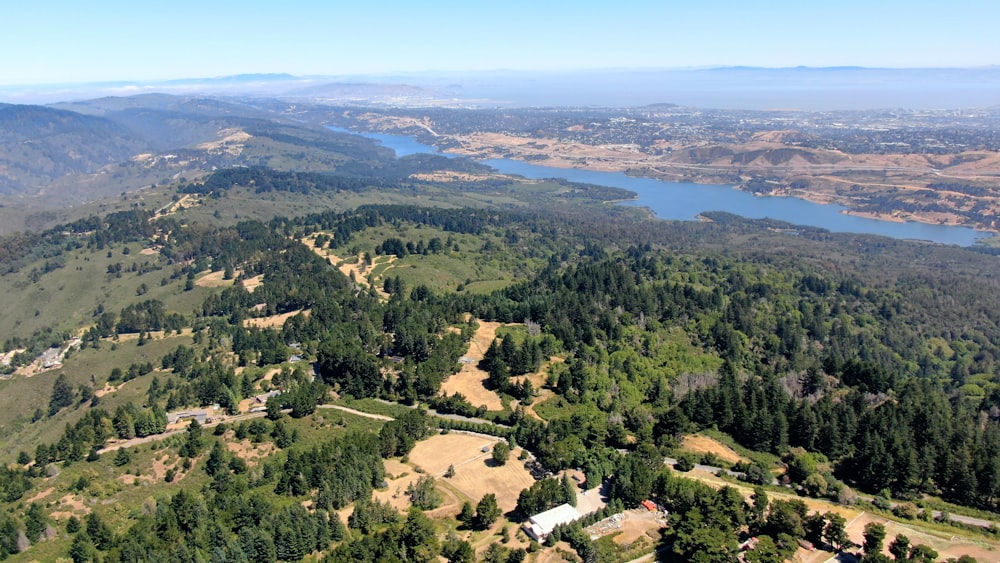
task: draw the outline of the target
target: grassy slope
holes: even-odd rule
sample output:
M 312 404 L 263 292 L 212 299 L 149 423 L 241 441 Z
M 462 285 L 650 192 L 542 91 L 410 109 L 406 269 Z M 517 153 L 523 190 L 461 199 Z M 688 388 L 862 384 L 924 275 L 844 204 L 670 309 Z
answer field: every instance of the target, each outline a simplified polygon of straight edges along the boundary
M 61 224 L 65 224 L 90 215 L 99 215 L 132 209 L 134 205 L 148 209 L 159 209 L 168 204 L 175 193 L 174 186 L 145 184 L 142 188 L 127 193 L 105 198 L 100 198 L 87 203 L 70 207 L 53 207 L 52 201 L 42 201 L 30 199 L 20 199 L 16 200 L 0 198 L 0 236 L 23 230 L 44 230 Z
M 168 185 L 183 178 L 194 179 L 214 169 L 235 166 L 262 165 L 282 170 L 317 171 L 331 171 L 339 163 L 350 160 L 345 154 L 365 154 L 374 158 L 380 149 L 371 149 L 373 142 L 366 139 L 348 138 L 322 130 L 275 125 L 265 127 L 268 133 L 276 134 L 278 139 L 261 134 L 246 140 L 240 150 L 187 147 L 180 158 L 161 158 L 120 161 L 95 174 L 68 174 L 55 179 L 37 193 L 27 196 L 0 196 L 0 235 L 27 229 L 42 230 L 89 214 L 80 210 L 92 210 L 96 199 L 104 206 L 113 206 L 116 200 L 131 198 L 136 192 L 149 191 L 150 186 Z M 212 136 L 205 141 L 217 140 Z
M 27 337 L 40 328 L 53 327 L 59 332 L 67 330 L 73 332 L 91 325 L 96 307 L 103 305 L 105 310 L 117 313 L 129 304 L 148 299 L 162 300 L 169 310 L 188 314 L 207 297 L 212 290 L 198 287 L 188 292 L 183 291 L 184 280 L 179 278 L 162 285 L 163 280 L 170 277 L 174 269 L 158 254 L 143 254 L 141 244 L 111 246 L 102 251 L 81 249 L 64 253 L 65 267 L 44 274 L 33 284 L 30 276 L 33 269 L 41 270 L 45 261 L 41 260 L 22 268 L 19 272 L 0 276 L 0 294 L 4 294 L 4 314 L 0 319 L 0 341 L 13 336 Z M 159 269 L 142 274 L 129 271 L 133 264 L 140 266 L 144 263 Z M 108 274 L 108 266 L 122 263 L 122 275 Z M 136 295 L 142 283 L 149 290 L 143 295 Z M 129 248 L 129 254 L 124 254 L 125 247 Z
M 387 277 L 400 277 L 408 287 L 426 285 L 438 291 L 457 291 L 461 286 L 463 291 L 487 293 L 511 284 L 543 266 L 545 261 L 529 259 L 504 245 L 502 233 L 488 232 L 478 235 L 450 233 L 435 227 L 407 225 L 396 227 L 386 225 L 357 233 L 350 243 L 330 250 L 345 262 L 355 262 L 359 254 L 367 252 L 374 254 L 375 247 L 390 237 L 399 238 L 405 242 L 429 241 L 436 236 L 446 243 L 450 239 L 454 243 L 437 254 L 413 254 L 390 262 L 381 257 L 377 258 L 369 273 L 379 288 Z M 489 252 L 481 251 L 488 242 L 495 249 Z
M 5 314 L 0 317 L 0 341 L 12 336 L 26 337 L 42 327 L 52 327 L 58 332 L 78 333 L 92 324 L 97 305 L 116 313 L 128 304 L 147 299 L 161 299 L 169 310 L 190 314 L 209 294 L 219 289 L 198 286 L 185 293 L 182 278 L 160 285 L 173 271 L 158 254 L 143 254 L 139 244 L 130 244 L 127 256 L 121 244 L 102 251 L 76 250 L 65 253 L 65 267 L 43 275 L 33 284 L 29 272 L 44 265 L 42 260 L 26 266 L 19 272 L 0 277 L 0 290 L 5 296 Z M 395 263 L 386 273 L 399 276 L 411 287 L 422 283 L 441 290 L 452 290 L 465 283 L 467 291 L 486 292 L 505 286 L 542 263 L 527 263 L 515 253 L 505 248 L 500 232 L 477 236 L 456 234 L 452 237 L 460 250 L 449 249 L 440 255 L 409 256 Z M 248 190 L 234 190 L 225 196 L 181 211 L 174 216 L 183 222 L 225 224 L 252 217 L 265 219 L 277 215 L 293 215 L 325 209 L 344 209 L 375 202 L 414 203 L 424 198 L 407 190 L 313 195 L 282 193 L 255 194 Z M 31 450 L 40 441 L 56 440 L 66 422 L 75 422 L 80 413 L 65 412 L 34 425 L 28 423 L 35 409 L 46 410 L 53 383 L 59 372 L 50 371 L 28 379 L 18 377 L 0 383 L 0 424 L 9 429 L 0 445 L 0 458 L 10 459 L 21 449 Z M 191 340 L 187 337 L 151 342 L 141 349 L 133 343 L 122 343 L 113 354 L 107 342 L 100 352 L 85 350 L 72 357 L 62 370 L 74 385 L 97 383 L 100 389 L 112 367 L 127 368 L 130 363 L 151 361 L 155 366 L 166 351 Z M 446 241 L 450 233 L 428 227 L 404 226 L 401 232 L 389 226 L 360 233 L 349 247 L 356 251 L 374 250 L 374 246 L 389 236 L 428 241 L 436 236 Z M 92 206 L 94 212 L 141 205 L 157 209 L 169 204 L 173 191 L 162 186 Z M 148 385 L 148 377 L 129 383 L 118 395 L 140 399 Z M 470 203 L 463 193 L 447 195 L 444 187 L 435 189 L 442 198 L 455 200 L 448 205 Z M 141 274 L 128 272 L 132 264 L 147 263 L 163 269 Z M 531 191 L 563 189 L 558 186 L 532 182 Z M 106 273 L 109 265 L 121 263 L 124 271 L 120 277 Z M 104 407 L 112 409 L 119 403 L 112 397 L 104 397 Z M 497 250 L 487 254 L 479 251 L 488 240 Z M 140 296 L 136 293 L 141 283 L 146 285 L 148 292 Z M 333 249 L 343 255 L 347 249 Z
M 5 381 L 0 381 L 0 424 L 5 430 L 0 438 L 0 462 L 11 462 L 19 451 L 24 450 L 33 454 L 35 446 L 40 443 L 53 443 L 59 439 L 66 424 L 74 424 L 86 411 L 87 405 L 66 408 L 53 416 L 31 424 L 32 415 L 37 408 L 47 412 L 53 384 L 60 374 L 64 374 L 73 386 L 86 385 L 99 389 L 103 388 L 113 367 L 127 369 L 130 364 L 150 362 L 157 368 L 164 354 L 182 344 L 191 346 L 191 336 L 172 335 L 147 341 L 145 345 L 139 347 L 136 340 L 119 342 L 112 351 L 113 342 L 105 341 L 98 350 L 88 349 L 77 351 L 68 358 L 62 368 L 44 372 L 29 378 L 17 376 Z M 170 375 L 155 371 L 122 384 L 117 391 L 100 397 L 100 407 L 112 413 L 117 406 L 130 401 L 138 405 L 145 403 L 145 394 L 155 374 L 164 384 Z

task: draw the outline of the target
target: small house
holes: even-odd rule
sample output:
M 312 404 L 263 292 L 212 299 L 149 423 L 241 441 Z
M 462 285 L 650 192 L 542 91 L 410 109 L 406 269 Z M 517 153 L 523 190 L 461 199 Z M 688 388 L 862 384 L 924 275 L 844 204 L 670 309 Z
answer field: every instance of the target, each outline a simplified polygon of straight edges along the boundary
M 167 415 L 168 424 L 176 423 L 186 419 L 193 419 L 199 422 L 198 423 L 203 425 L 211 420 L 208 415 L 209 415 L 208 410 L 192 410 L 190 411 L 180 411 L 169 413 Z

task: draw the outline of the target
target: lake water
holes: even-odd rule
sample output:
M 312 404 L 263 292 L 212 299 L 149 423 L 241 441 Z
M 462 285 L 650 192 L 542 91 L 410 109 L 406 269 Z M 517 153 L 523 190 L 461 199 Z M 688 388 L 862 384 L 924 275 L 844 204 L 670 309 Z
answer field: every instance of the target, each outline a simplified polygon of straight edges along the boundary
M 570 181 L 622 188 L 638 193 L 638 198 L 621 204 L 648 208 L 659 218 L 675 220 L 695 220 L 700 213 L 711 211 L 723 211 L 749 218 L 771 218 L 796 224 L 822 228 L 834 232 L 873 234 L 900 239 L 915 239 L 962 246 L 969 246 L 990 235 L 965 227 L 953 227 L 912 222 L 898 223 L 845 215 L 843 206 L 819 204 L 791 197 L 756 196 L 729 186 L 669 182 L 648 178 L 631 177 L 619 172 L 607 172 L 549 167 L 510 159 L 493 159 L 482 162 L 506 174 L 515 174 L 531 179 L 562 178 Z M 363 133 L 367 137 L 378 140 L 385 146 L 395 150 L 398 157 L 419 153 L 429 153 L 452 157 L 431 146 L 419 143 L 412 137 L 392 135 Z M 361 134 L 343 129 L 330 127 L 333 131 Z
M 380 141 L 382 145 L 395 151 L 397 158 L 420 153 L 428 153 L 453 158 L 457 156 L 439 152 L 435 147 L 423 144 L 412 137 L 374 133 L 360 133 L 345 129 L 327 126 L 333 131 L 358 135 Z

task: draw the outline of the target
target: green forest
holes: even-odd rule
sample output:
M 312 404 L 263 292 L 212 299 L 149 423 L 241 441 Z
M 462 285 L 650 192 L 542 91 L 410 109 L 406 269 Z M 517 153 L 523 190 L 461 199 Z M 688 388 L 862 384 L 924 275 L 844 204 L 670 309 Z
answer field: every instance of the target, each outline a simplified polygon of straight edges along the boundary
M 10 404 L 0 477 L 0 559 L 91 561 L 530 561 L 553 549 L 579 561 L 626 561 L 640 555 L 610 541 L 592 541 L 584 527 L 650 500 L 669 513 L 646 552 L 672 561 L 738 561 L 744 541 L 755 538 L 744 560 L 781 562 L 806 542 L 831 552 L 855 552 L 863 561 L 935 561 L 935 549 L 871 523 L 861 544 L 850 540 L 837 510 L 816 511 L 805 500 L 863 506 L 893 520 L 914 520 L 994 542 L 996 531 L 950 522 L 949 511 L 1000 520 L 1000 290 L 996 259 L 989 252 L 803 229 L 790 236 L 766 222 L 719 215 L 713 223 L 669 223 L 603 204 L 607 188 L 581 186 L 520 196 L 532 204 L 466 206 L 378 203 L 377 193 L 428 193 L 434 186 L 405 179 L 446 163 L 413 159 L 383 167 L 348 165 L 338 174 L 280 172 L 263 167 L 232 169 L 170 187 L 180 196 L 200 195 L 206 210 L 234 198 L 366 193 L 375 199 L 355 207 L 294 216 L 207 221 L 137 210 L 90 217 L 40 233 L 13 235 L 0 240 L 0 280 L 21 291 L 94 263 L 113 294 L 75 321 L 80 340 L 57 375 L 12 376 L 0 383 L 0 395 L 32 387 L 22 404 Z M 386 460 L 405 461 L 420 440 L 463 430 L 488 435 L 531 457 L 550 474 L 577 468 L 590 486 L 606 482 L 607 506 L 553 532 L 543 544 L 525 538 L 517 526 L 534 513 L 575 500 L 579 486 L 566 478 L 544 477 L 511 498 L 517 507 L 504 513 L 492 495 L 466 500 L 459 514 L 435 512 L 449 477 L 421 479 L 404 511 L 372 496 L 387 481 Z M 490 409 L 441 387 L 460 372 L 480 323 L 503 325 L 477 364 L 503 407 Z M 56 320 L 28 333 L 4 329 L 8 376 L 74 335 L 74 328 Z M 736 463 L 684 451 L 684 438 L 699 432 L 726 440 L 747 459 Z M 687 477 L 695 462 L 731 470 L 730 483 L 717 488 Z M 207 409 L 228 422 L 194 420 L 182 430 L 169 430 L 168 413 Z M 89 499 L 76 514 L 57 509 L 55 498 Z M 230 445 L 245 443 L 266 453 L 248 460 Z M 511 189 L 496 184 L 462 188 L 481 195 Z M 329 408 L 356 407 L 369 417 Z M 508 462 L 494 449 L 492 463 Z

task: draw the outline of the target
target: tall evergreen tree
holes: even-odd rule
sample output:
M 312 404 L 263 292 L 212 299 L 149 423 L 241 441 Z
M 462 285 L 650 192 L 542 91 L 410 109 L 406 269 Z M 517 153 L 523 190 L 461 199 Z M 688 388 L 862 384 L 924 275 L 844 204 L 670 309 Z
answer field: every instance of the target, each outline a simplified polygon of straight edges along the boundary
M 74 394 L 72 386 L 68 381 L 64 373 L 60 373 L 54 383 L 49 403 L 49 415 L 51 416 L 55 414 L 60 410 L 73 404 Z
M 501 515 L 501 511 L 498 505 L 495 494 L 489 492 L 478 502 L 474 519 L 476 527 L 481 530 L 488 529 L 497 519 Z

